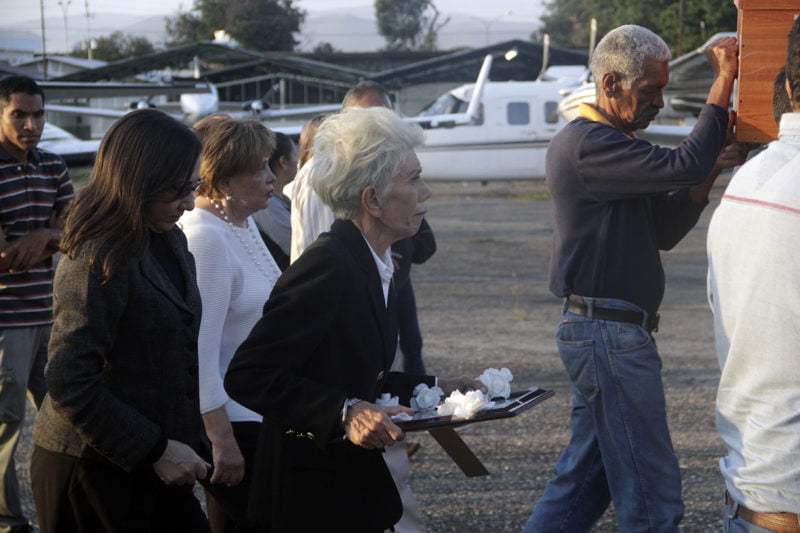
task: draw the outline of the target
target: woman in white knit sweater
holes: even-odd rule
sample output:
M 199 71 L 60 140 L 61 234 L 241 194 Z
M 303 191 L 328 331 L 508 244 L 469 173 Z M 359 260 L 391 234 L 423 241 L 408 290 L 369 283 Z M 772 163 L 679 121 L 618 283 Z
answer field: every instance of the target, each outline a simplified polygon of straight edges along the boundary
M 202 317 L 198 342 L 200 390 L 200 406 L 207 435 L 211 443 L 214 469 L 207 490 L 209 517 L 214 533 L 233 531 L 259 531 L 249 526 L 246 516 L 247 490 L 261 417 L 228 397 L 223 387 L 223 379 L 233 354 L 262 314 L 262 308 L 281 272 L 261 238 L 250 215 L 265 208 L 273 192 L 275 177 L 267 164 L 275 144 L 275 135 L 258 121 L 237 119 L 224 115 L 212 115 L 194 126 L 204 145 L 200 174 L 204 182 L 198 190 L 194 211 L 186 212 L 180 221 L 196 263 L 198 284 L 202 300 Z

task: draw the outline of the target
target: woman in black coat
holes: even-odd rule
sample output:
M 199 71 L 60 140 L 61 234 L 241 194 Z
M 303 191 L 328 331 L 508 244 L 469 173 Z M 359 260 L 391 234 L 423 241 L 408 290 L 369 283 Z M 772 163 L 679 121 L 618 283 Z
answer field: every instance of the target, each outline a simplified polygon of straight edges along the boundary
M 396 395 L 407 406 L 414 387 L 421 382 L 433 386 L 437 378 L 390 372 L 396 349 L 397 327 L 390 244 L 416 232 L 425 213 L 425 202 L 432 193 L 421 177 L 421 168 L 413 149 L 422 141 L 421 130 L 384 108 L 352 109 L 330 117 L 320 125 L 314 143 L 315 166 L 310 177 L 312 186 L 338 217 L 330 232 L 324 234 L 280 277 L 265 308 L 264 315 L 234 356 L 224 383 L 232 398 L 264 416 L 249 506 L 250 515 L 271 526 L 273 531 L 333 531 L 378 532 L 390 528 L 399 520 L 402 510 L 399 496 L 381 455 L 384 447 L 404 438 L 404 432 L 390 419 L 394 414 L 413 411 L 403 406 L 385 407 L 373 403 L 384 391 Z M 445 391 L 481 384 L 466 377 L 438 381 Z
M 46 371 L 48 392 L 33 428 L 32 486 L 42 532 L 209 532 L 208 523 L 191 489 L 195 481 L 206 477 L 209 465 L 198 455 L 203 449 L 198 394 L 197 340 L 201 309 L 194 264 L 183 233 L 174 225 L 183 212 L 194 207 L 193 191 L 199 184 L 200 142 L 190 129 L 158 110 L 143 110 L 130 113 L 111 126 L 102 142 L 90 180 L 77 197 L 66 224 L 62 245 L 65 255 L 60 259 L 54 283 L 54 318 Z

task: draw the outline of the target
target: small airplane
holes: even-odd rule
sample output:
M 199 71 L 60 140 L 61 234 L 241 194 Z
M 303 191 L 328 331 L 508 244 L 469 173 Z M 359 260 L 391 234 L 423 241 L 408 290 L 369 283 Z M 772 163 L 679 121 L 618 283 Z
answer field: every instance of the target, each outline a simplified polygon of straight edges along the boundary
M 68 132 L 46 121 L 38 147 L 48 151 L 53 152 L 61 156 L 68 165 L 88 165 L 94 162 L 95 156 L 100 144 L 100 140 L 84 140 L 80 139 Z
M 427 180 L 454 180 L 539 179 L 545 177 L 544 164 L 546 148 L 554 135 L 567 121 L 556 112 L 564 89 L 572 89 L 580 84 L 580 75 L 586 70 L 584 65 L 543 66 L 542 73 L 536 81 L 518 81 L 494 82 L 487 80 L 492 58 L 489 54 L 485 59 L 480 73 L 475 83 L 456 87 L 438 98 L 415 117 L 409 118 L 426 128 L 424 145 L 416 150 Z

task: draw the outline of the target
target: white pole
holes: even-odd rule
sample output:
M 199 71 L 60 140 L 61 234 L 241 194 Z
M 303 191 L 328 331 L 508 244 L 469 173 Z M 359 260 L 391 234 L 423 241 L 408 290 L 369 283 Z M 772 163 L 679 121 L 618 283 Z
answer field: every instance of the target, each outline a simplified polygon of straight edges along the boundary
M 47 78 L 47 62 L 46 45 L 45 32 L 44 9 L 44 0 L 40 0 L 40 17 L 42 33 L 42 54 L 43 74 L 43 78 L 46 82 Z

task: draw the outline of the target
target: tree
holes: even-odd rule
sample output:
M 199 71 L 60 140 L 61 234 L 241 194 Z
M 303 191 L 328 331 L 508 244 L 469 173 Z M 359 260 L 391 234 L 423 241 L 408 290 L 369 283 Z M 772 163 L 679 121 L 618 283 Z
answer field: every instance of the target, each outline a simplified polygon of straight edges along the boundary
M 732 1 L 721 3 L 716 0 L 652 0 L 645 2 L 637 0 L 551 0 L 545 4 L 546 12 L 541 18 L 544 27 L 539 32 L 549 34 L 554 45 L 572 47 L 587 47 L 589 42 L 589 25 L 592 17 L 598 20 L 598 39 L 615 27 L 625 24 L 636 24 L 644 26 L 661 36 L 670 46 L 674 57 L 687 52 L 703 44 L 705 39 L 717 32 L 736 30 L 737 11 Z M 681 4 L 684 4 L 683 17 L 679 17 Z
M 323 42 L 319 42 L 314 48 L 311 54 L 316 54 L 320 55 L 331 54 L 338 52 L 333 46 L 330 42 L 325 41 Z
M 144 55 L 155 51 L 155 47 L 147 38 L 139 36 L 135 36 L 118 31 L 115 31 L 108 36 L 96 38 L 96 48 L 93 49 L 93 58 L 101 60 L 111 62 L 133 57 Z M 85 51 L 76 51 L 72 55 L 79 57 L 84 57 Z
M 191 10 L 187 12 L 180 11 L 173 17 L 167 18 L 167 28 L 172 38 L 170 45 L 177 45 L 212 39 L 215 30 L 224 30 L 244 47 L 258 51 L 281 50 L 291 51 L 298 44 L 292 33 L 299 31 L 305 12 L 293 6 L 293 0 L 195 0 Z
M 440 14 L 430 0 L 375 0 L 374 4 L 378 29 L 387 41 L 387 48 L 394 50 L 409 50 L 419 48 L 429 50 L 435 50 L 438 30 L 450 21 L 448 17 L 444 22 L 436 24 Z M 426 16 L 425 12 L 429 7 L 433 12 L 433 16 Z

